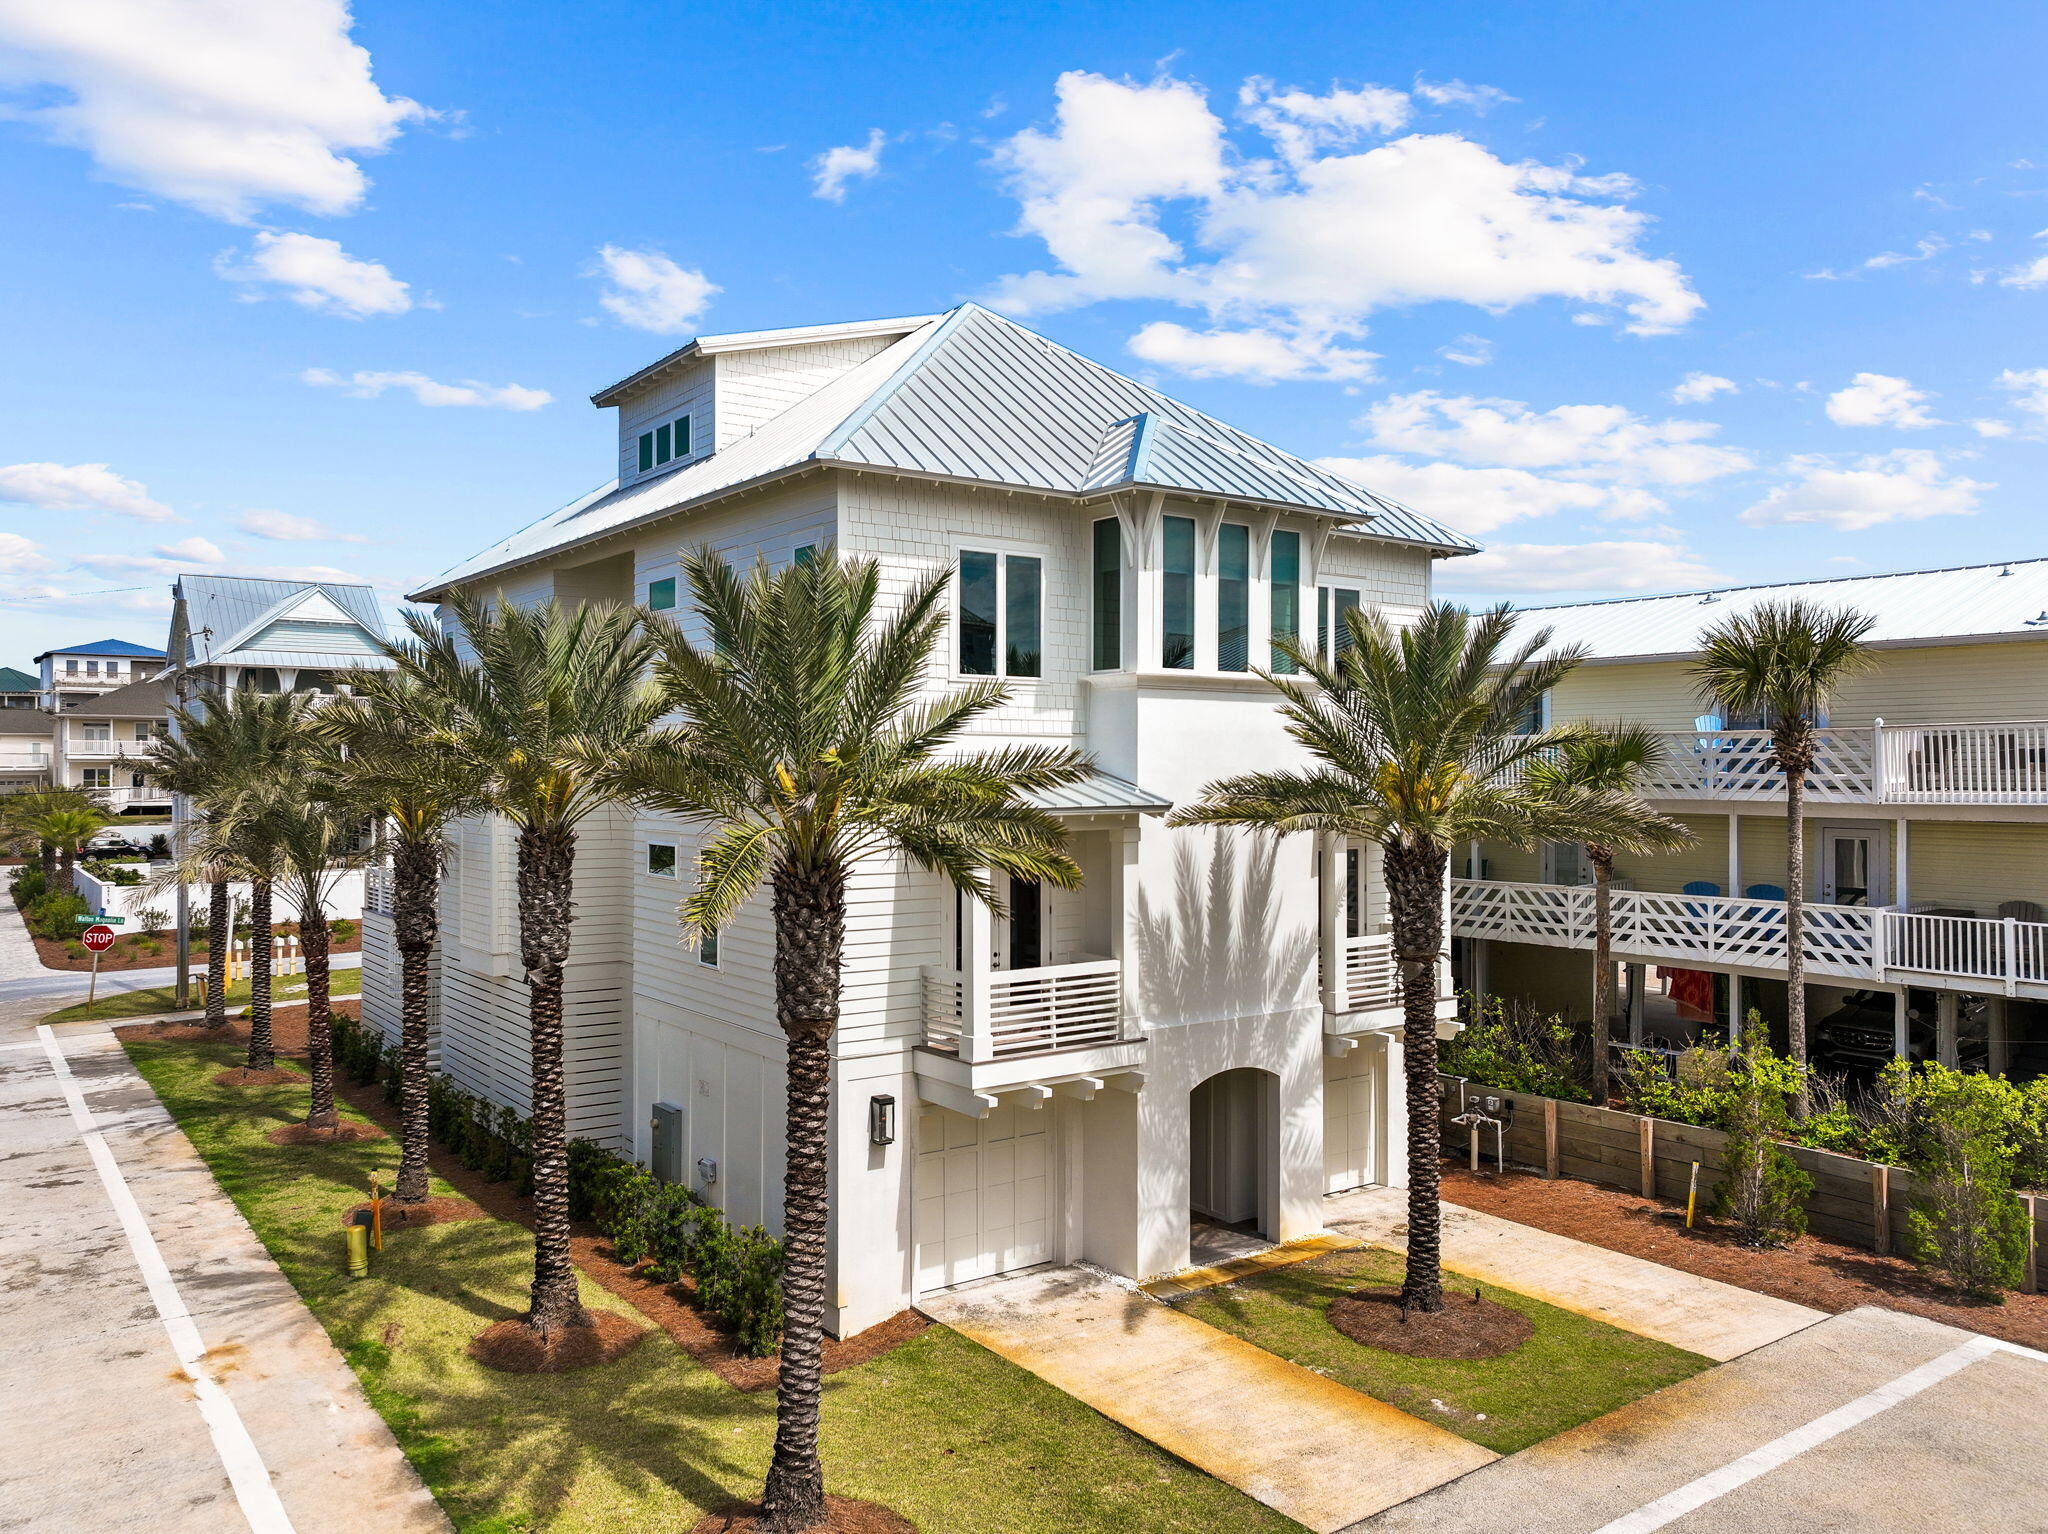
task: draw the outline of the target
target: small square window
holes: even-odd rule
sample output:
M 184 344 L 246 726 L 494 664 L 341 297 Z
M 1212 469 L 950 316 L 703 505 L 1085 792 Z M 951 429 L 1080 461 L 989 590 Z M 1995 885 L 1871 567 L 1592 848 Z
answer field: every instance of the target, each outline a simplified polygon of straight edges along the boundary
M 676 593 L 677 581 L 673 576 L 649 582 L 647 605 L 651 610 L 662 611 L 673 609 L 676 604 Z
M 676 877 L 676 847 L 672 844 L 650 842 L 647 848 L 646 870 L 649 874 L 669 878 Z
M 794 565 L 801 567 L 812 565 L 816 558 L 816 545 L 805 544 L 796 548 L 794 552 Z
M 86 674 L 89 676 L 97 676 L 99 673 L 99 662 L 89 659 L 86 663 Z
M 654 437 L 652 432 L 639 434 L 638 443 L 638 468 L 642 473 L 650 470 L 654 464 Z
M 79 671 L 79 663 L 76 658 L 65 660 L 65 673 L 71 675 L 76 675 Z

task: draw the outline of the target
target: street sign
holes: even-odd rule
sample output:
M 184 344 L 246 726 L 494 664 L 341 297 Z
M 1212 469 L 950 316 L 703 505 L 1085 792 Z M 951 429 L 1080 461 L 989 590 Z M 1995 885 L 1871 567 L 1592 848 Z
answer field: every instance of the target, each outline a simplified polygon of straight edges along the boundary
M 74 918 L 75 922 L 82 926 L 88 926 L 102 924 L 112 926 L 126 925 L 127 918 L 123 916 L 101 916 L 82 914 Z
M 81 941 L 86 948 L 96 954 L 111 948 L 118 936 L 111 926 L 103 925 L 94 925 L 86 929 L 81 936 Z

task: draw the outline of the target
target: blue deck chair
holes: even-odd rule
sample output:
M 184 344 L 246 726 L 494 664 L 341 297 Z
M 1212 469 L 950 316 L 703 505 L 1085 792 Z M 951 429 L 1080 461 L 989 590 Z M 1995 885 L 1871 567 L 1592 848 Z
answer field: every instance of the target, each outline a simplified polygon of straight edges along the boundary
M 1743 892 L 1746 898 L 1782 902 L 1787 898 L 1784 889 L 1773 884 L 1760 883 L 1747 886 Z

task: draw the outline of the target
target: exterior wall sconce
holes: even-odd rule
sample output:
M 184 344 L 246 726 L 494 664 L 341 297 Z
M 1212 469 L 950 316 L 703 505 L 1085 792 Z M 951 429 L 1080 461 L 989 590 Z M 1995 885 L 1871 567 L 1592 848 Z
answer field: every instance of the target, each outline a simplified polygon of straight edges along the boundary
M 879 1146 L 884 1146 L 894 1143 L 896 1136 L 896 1099 L 891 1095 L 873 1095 L 870 1099 L 868 1120 L 870 1143 Z

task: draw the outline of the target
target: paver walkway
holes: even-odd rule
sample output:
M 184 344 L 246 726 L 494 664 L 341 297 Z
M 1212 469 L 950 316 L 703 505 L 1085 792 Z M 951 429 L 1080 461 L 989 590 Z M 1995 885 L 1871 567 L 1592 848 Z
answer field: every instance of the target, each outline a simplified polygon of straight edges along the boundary
M 1087 1269 L 1055 1266 L 1000 1278 L 921 1300 L 920 1309 L 1175 1454 L 1320 1534 L 1344 1527 L 1497 1459 L 1493 1452 L 1251 1345 Z
M 32 1018 L 46 1003 L 0 1005 L 0 1262 L 0 1529 L 89 1534 L 132 1529 L 158 1534 L 334 1534 L 371 1529 L 401 1534 L 444 1534 L 449 1527 L 339 1355 L 103 1025 L 36 1030 Z
M 1827 1313 L 1445 1202 L 1443 1206 L 1443 1265 L 1457 1272 L 1724 1363 L 1826 1319 Z M 1370 1188 L 1325 1199 L 1325 1223 L 1332 1228 L 1377 1245 L 1403 1248 L 1407 1213 L 1405 1189 Z

